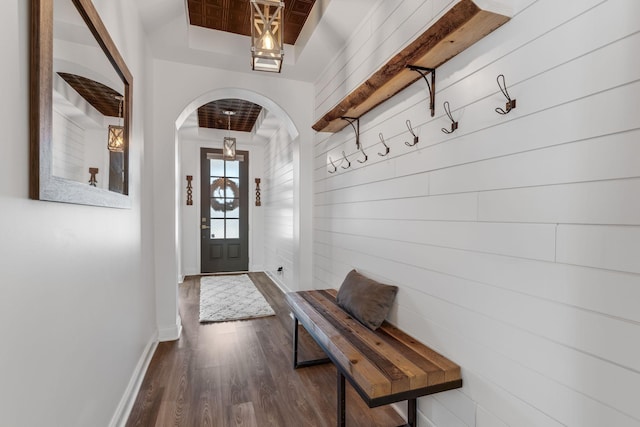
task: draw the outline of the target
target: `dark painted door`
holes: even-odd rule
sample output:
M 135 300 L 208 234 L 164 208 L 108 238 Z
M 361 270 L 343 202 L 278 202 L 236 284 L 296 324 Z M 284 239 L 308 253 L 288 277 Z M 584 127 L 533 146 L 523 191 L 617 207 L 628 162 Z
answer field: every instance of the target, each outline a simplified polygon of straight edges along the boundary
M 247 151 L 237 151 L 236 160 L 224 160 L 222 156 L 222 150 L 216 149 L 201 148 L 201 269 L 203 273 L 242 271 L 248 271 L 248 165 L 249 159 Z

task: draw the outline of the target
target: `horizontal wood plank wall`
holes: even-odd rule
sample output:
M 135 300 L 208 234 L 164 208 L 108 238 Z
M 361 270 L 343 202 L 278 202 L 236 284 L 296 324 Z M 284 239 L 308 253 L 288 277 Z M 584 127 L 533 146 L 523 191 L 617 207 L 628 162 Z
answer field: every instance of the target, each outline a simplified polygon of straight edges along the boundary
M 281 127 L 273 135 L 265 146 L 264 163 L 264 177 L 261 183 L 262 195 L 261 193 L 262 208 L 266 210 L 264 214 L 265 228 L 264 244 L 265 255 L 265 270 L 279 285 L 289 289 L 295 289 L 292 283 L 293 261 L 293 154 L 292 141 L 285 127 Z M 283 267 L 282 273 L 276 272 L 279 266 Z M 253 182 L 251 188 L 255 188 Z
M 463 367 L 464 388 L 419 400 L 419 415 L 426 425 L 439 427 L 640 426 L 640 195 L 640 55 L 640 2 L 633 0 L 515 0 L 512 20 L 437 70 L 436 116 L 429 117 L 426 84 L 421 80 L 361 118 L 361 140 L 369 160 L 361 165 L 351 126 L 336 134 L 316 134 L 314 181 L 314 288 L 338 287 L 351 268 L 401 288 L 389 320 Z M 316 83 L 316 117 L 320 117 L 455 1 L 380 2 Z M 517 108 L 504 117 L 493 112 L 506 103 L 496 84 L 497 74 L 504 74 L 511 96 L 517 100 Z M 441 106 L 447 100 L 460 129 L 448 136 L 439 130 L 450 125 Z M 412 138 L 404 124 L 409 118 L 421 141 L 413 148 L 403 144 Z M 390 156 L 381 157 L 380 131 L 391 148 Z M 330 175 L 329 156 L 340 166 Z M 343 149 L 351 162 L 349 170 L 341 160 Z

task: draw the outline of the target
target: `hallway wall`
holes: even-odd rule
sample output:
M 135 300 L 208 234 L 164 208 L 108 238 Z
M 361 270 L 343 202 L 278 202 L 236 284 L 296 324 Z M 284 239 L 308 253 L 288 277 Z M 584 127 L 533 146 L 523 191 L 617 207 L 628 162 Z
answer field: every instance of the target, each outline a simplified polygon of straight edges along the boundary
M 285 128 L 281 125 L 266 144 L 263 161 L 264 177 L 260 185 L 263 190 L 262 205 L 265 221 L 265 271 L 282 289 L 291 290 L 296 288 L 293 276 L 295 258 L 294 253 L 294 162 L 293 155 L 296 148 L 292 139 Z M 282 271 L 278 271 L 278 267 L 282 267 Z
M 152 254 L 153 241 L 150 231 L 153 215 L 150 209 L 152 192 L 142 184 L 150 173 L 149 164 L 142 161 L 145 144 L 144 113 L 147 108 L 146 92 L 149 59 L 135 5 L 127 0 L 93 0 L 133 76 L 133 117 L 131 141 L 130 209 L 114 209 L 30 200 L 28 196 L 29 156 L 29 0 L 4 0 L 0 12 L 0 50 L 3 58 L 0 112 L 3 130 L 0 166 L 0 333 L 2 339 L 0 346 L 0 424 L 10 426 L 114 426 L 123 410 L 122 399 L 130 391 L 144 357 L 153 347 L 156 335 Z
M 350 268 L 401 288 L 389 320 L 462 366 L 464 388 L 419 400 L 420 425 L 443 427 L 561 427 L 640 426 L 637 386 L 640 382 L 640 270 L 638 261 L 640 254 L 640 56 L 640 3 L 633 0 L 515 0 L 512 20 L 437 69 L 436 116 L 429 117 L 426 84 L 422 79 L 361 118 L 361 140 L 370 160 L 360 165 L 351 127 L 336 134 L 317 133 L 315 149 L 314 244 L 314 288 L 338 287 Z M 380 3 L 316 84 L 316 119 L 321 116 L 456 2 L 444 1 L 408 1 Z M 506 104 L 495 80 L 504 73 L 510 95 L 517 100 L 517 108 L 504 117 L 493 110 Z M 345 149 L 352 167 L 329 174 L 329 157 L 338 160 Z M 440 130 L 451 125 L 442 108 L 447 100 L 460 129 L 448 136 Z M 412 139 L 404 123 L 409 118 L 421 141 L 413 148 L 404 144 Z M 381 157 L 380 131 L 392 149 L 389 157 Z

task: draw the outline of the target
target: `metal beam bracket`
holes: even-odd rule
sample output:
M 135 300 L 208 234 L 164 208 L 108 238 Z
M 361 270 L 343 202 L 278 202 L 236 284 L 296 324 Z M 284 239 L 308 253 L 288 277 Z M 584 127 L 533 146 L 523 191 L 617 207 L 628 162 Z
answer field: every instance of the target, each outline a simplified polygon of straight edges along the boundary
M 360 150 L 360 143 L 359 139 L 360 135 L 359 122 L 359 118 L 350 117 L 344 116 L 342 116 L 341 119 L 346 121 L 351 125 L 354 130 L 356 137 L 356 149 Z M 355 125 L 353 124 L 356 123 Z
M 435 79 L 436 69 L 412 65 L 406 65 L 410 70 L 418 72 L 424 79 L 428 85 L 430 97 L 430 103 L 431 117 L 434 117 L 435 113 L 435 91 L 436 93 Z M 431 84 L 427 78 L 427 74 L 431 74 Z

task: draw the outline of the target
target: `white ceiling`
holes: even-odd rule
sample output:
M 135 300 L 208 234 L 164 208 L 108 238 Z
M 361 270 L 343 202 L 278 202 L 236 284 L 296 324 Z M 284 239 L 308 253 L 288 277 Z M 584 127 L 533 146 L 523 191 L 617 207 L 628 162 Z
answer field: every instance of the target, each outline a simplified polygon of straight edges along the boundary
M 250 45 L 250 37 L 188 25 L 185 0 L 136 0 L 140 14 L 154 57 L 162 59 L 241 72 L 251 72 L 249 51 Z M 301 33 L 295 46 L 285 45 L 285 59 L 281 77 L 310 82 L 315 82 L 329 63 L 345 44 L 366 17 L 366 11 L 373 9 L 380 0 L 316 0 L 314 7 Z

